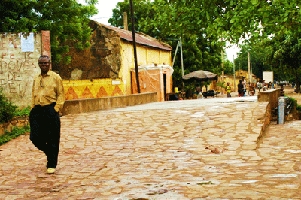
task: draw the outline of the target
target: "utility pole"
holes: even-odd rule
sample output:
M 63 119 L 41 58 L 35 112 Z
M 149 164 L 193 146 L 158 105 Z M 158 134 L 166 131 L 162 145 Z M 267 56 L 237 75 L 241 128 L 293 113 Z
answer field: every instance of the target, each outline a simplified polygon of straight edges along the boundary
M 140 92 L 139 75 L 137 56 L 136 44 L 135 37 L 135 25 L 134 14 L 134 10 L 132 0 L 130 0 L 131 19 L 132 23 L 132 40 L 134 51 L 135 68 L 135 75 L 137 86 L 137 90 L 139 94 Z
M 250 60 L 250 53 L 248 50 L 248 68 L 249 80 L 250 84 L 252 81 L 251 71 Z
M 223 52 L 223 48 L 221 51 L 221 61 L 222 73 L 221 77 L 222 75 L 221 79 L 222 84 L 224 80 L 224 63 Z M 223 94 L 223 88 L 221 88 L 221 94 Z
M 175 52 L 172 64 L 172 68 L 174 66 L 176 55 L 178 51 L 179 46 L 180 47 L 181 55 L 181 73 L 183 78 L 184 74 L 184 70 L 183 55 L 182 47 L 181 36 L 179 40 L 178 41 L 178 42 Z
M 233 56 L 233 71 L 234 85 L 234 92 L 236 92 L 236 72 L 235 67 L 234 54 Z
M 180 43 L 181 53 L 181 63 L 182 77 L 184 76 L 184 69 L 183 56 L 182 43 L 181 38 L 180 36 L 179 45 Z
M 223 50 L 221 50 L 221 60 L 222 74 L 222 79 L 221 79 L 223 82 L 224 78 L 224 63 L 223 59 L 224 61 L 223 54 Z

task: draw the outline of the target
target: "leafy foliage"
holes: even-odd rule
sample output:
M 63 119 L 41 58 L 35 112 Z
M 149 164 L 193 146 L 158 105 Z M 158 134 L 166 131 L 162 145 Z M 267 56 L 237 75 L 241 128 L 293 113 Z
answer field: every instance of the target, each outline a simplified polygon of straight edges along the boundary
M 6 123 L 13 119 L 15 117 L 28 117 L 31 109 L 29 106 L 25 108 L 21 109 L 9 101 L 2 92 L 0 89 L 0 124 L 2 123 Z
M 269 55 L 271 51 L 271 49 L 266 46 L 264 42 L 260 42 L 262 43 L 255 44 L 249 45 L 251 44 L 246 44 L 241 46 L 241 50 L 237 59 L 235 59 L 235 63 L 236 69 L 240 70 L 244 70 L 247 71 L 248 69 L 248 53 L 250 54 L 251 66 L 252 73 L 258 78 L 262 81 L 263 75 L 263 71 L 272 71 L 273 69 L 271 65 L 269 63 Z
M 14 116 L 14 114 L 17 108 L 17 106 L 13 105 L 3 94 L 1 90 L 0 91 L 0 123 L 6 123 L 10 121 Z
M 65 54 L 69 52 L 69 44 L 73 44 L 74 48 L 82 49 L 90 46 L 89 42 L 91 31 L 88 24 L 89 22 L 89 17 L 97 13 L 97 9 L 95 7 L 97 0 L 85 0 L 86 4 L 84 5 L 79 3 L 75 0 L 44 0 L 38 1 L 34 0 L 2 0 L 0 6 L 0 32 L 35 32 L 43 30 L 51 30 L 51 39 L 52 57 L 53 67 L 57 69 L 60 64 L 66 64 L 70 62 L 71 58 Z
M 30 127 L 27 125 L 28 126 L 20 127 L 14 127 L 11 132 L 5 132 L 5 134 L 1 135 L 0 138 L 0 146 L 15 138 L 17 138 L 17 137 L 26 133 L 30 131 Z
M 30 108 L 31 107 L 29 107 L 22 109 L 17 108 L 17 106 L 13 105 L 2 93 L 0 89 L 0 126 L 2 123 L 6 123 L 10 121 L 15 117 L 19 116 L 23 117 L 27 117 L 29 116 Z M 28 125 L 23 126 L 25 127 L 14 127 L 11 132 L 6 131 L 3 135 L 0 136 L 0 145 L 1 145 L 27 132 L 29 132 L 29 128 L 30 129 Z
M 185 73 L 200 69 L 208 70 L 220 74 L 221 70 L 220 66 L 221 62 L 220 53 L 226 40 L 237 44 L 242 38 L 246 43 L 236 63 L 237 68 L 245 69 L 247 66 L 247 57 L 245 54 L 250 50 L 253 73 L 262 79 L 262 70 L 273 70 L 277 78 L 293 77 L 298 85 L 300 75 L 300 43 L 301 29 L 300 0 L 294 0 L 271 1 L 249 0 L 213 0 L 209 1 L 205 0 L 156 0 L 152 1 L 146 0 L 133 0 L 135 11 L 136 30 L 144 32 L 154 37 L 170 43 L 175 50 L 176 42 L 167 40 L 182 38 L 184 54 L 184 61 Z M 116 26 L 122 26 L 122 13 L 126 11 L 129 15 L 129 0 L 121 1 L 113 11 L 113 17 L 108 21 Z M 181 74 L 179 71 L 180 62 L 177 58 L 174 68 L 174 83 L 179 84 L 181 79 Z
M 24 117 L 29 116 L 31 109 L 29 105 L 28 107 L 27 107 L 23 109 L 18 109 L 20 108 L 16 109 L 16 110 L 14 114 L 15 117 Z

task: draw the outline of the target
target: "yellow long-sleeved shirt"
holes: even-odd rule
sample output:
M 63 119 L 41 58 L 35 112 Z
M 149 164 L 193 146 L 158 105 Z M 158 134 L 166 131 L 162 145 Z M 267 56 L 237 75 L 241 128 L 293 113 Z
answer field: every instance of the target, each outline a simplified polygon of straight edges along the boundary
M 46 76 L 44 77 L 40 74 L 35 78 L 33 82 L 32 93 L 32 108 L 36 105 L 42 105 L 40 106 L 50 105 L 50 104 L 55 102 L 56 104 L 54 108 L 58 113 L 61 108 L 62 108 L 65 101 L 65 95 L 61 77 L 56 73 L 52 71 L 48 71 Z
M 230 86 L 226 86 L 226 90 L 228 94 L 229 93 L 231 92 L 231 87 Z

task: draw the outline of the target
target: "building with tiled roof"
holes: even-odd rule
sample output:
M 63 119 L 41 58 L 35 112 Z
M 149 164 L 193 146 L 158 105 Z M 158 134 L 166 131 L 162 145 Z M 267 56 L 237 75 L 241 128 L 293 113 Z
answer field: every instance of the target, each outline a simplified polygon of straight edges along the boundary
M 98 98 L 108 96 L 115 96 L 135 94 L 137 91 L 135 76 L 135 67 L 134 52 L 132 42 L 132 32 L 130 31 L 102 24 L 95 21 L 90 21 L 90 27 L 92 28 L 91 47 L 83 51 L 78 51 L 72 48 L 69 50 L 72 57 L 72 62 L 67 66 L 65 66 L 58 70 L 64 81 L 67 100 L 86 98 Z M 139 67 L 140 92 L 157 92 L 158 101 L 163 101 L 166 93 L 171 92 L 172 88 L 172 50 L 171 46 L 147 35 L 142 33 L 136 33 L 135 38 L 137 50 L 137 60 Z

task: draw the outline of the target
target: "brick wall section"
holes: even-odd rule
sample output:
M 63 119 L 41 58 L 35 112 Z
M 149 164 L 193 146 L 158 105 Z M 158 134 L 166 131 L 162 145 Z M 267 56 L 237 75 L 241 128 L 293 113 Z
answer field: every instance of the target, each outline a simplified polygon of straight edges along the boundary
M 41 31 L 41 48 L 42 46 L 41 53 L 42 55 L 46 55 L 50 57 L 51 59 L 51 50 L 50 35 L 50 31 Z

